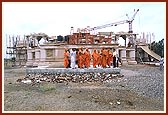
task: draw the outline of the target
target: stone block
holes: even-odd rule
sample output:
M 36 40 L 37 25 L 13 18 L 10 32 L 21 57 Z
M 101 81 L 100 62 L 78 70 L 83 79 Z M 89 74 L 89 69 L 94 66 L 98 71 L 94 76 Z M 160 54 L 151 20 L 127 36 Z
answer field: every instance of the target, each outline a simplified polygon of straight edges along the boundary
M 76 74 L 80 73 L 79 74 L 87 73 L 91 72 L 89 73 L 107 73 L 120 74 L 121 69 L 119 68 L 87 68 L 89 69 L 85 68 L 81 69 L 79 68 L 75 69 L 67 68 L 26 68 L 26 74 L 45 74 L 43 73 L 49 74 L 64 73 L 78 73 Z

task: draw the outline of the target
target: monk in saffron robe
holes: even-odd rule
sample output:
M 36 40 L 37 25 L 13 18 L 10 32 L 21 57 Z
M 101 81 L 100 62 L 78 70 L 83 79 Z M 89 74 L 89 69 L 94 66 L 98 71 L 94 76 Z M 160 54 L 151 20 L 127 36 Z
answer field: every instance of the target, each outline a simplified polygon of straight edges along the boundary
M 67 49 L 65 49 L 64 56 L 64 68 L 67 68 L 69 63 L 68 58 L 69 58 L 69 54 Z
M 79 56 L 78 60 L 79 68 L 83 68 L 85 59 L 84 57 L 85 57 L 83 53 L 83 49 L 81 48 L 79 48 L 78 55 Z
M 102 68 L 102 64 L 103 52 L 102 54 L 103 50 L 104 49 L 101 49 L 100 56 L 100 64 Z
M 98 55 L 96 51 L 96 50 L 95 48 L 93 54 L 92 52 L 93 62 L 93 67 L 96 68 L 97 63 L 98 59 Z
M 98 49 L 98 53 L 96 54 L 98 54 L 98 58 L 97 65 L 100 66 L 101 66 L 101 54 L 99 50 Z
M 85 67 L 88 68 L 90 67 L 90 61 L 91 55 L 87 47 L 86 50 L 84 54 L 85 56 Z
M 105 68 L 107 64 L 107 58 L 108 54 L 107 49 L 106 51 L 103 47 L 102 50 L 102 67 Z
M 81 48 L 82 50 L 81 49 L 82 55 L 81 54 L 82 59 L 81 64 L 82 68 L 85 67 L 86 56 L 84 51 L 83 48 Z
M 108 53 L 107 62 L 108 67 L 112 66 L 111 65 L 112 59 L 113 59 L 113 55 L 111 51 L 109 50 L 111 49 L 108 49 Z

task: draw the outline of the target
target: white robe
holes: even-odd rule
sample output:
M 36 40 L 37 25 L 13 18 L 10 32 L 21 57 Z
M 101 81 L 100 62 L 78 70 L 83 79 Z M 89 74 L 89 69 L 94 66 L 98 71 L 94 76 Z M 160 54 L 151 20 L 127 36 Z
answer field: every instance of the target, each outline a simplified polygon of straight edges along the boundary
M 76 62 L 76 51 L 72 51 L 70 52 L 71 62 L 71 68 L 75 68 Z

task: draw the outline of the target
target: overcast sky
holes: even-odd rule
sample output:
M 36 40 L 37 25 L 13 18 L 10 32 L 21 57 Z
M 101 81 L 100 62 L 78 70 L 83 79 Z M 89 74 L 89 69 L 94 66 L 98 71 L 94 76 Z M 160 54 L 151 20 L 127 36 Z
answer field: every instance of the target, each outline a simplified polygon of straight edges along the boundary
M 141 34 L 141 32 L 149 32 L 155 34 L 155 41 L 159 41 L 166 36 L 166 2 L 148 2 L 150 3 L 144 2 L 137 2 L 133 3 L 129 2 L 123 3 L 122 2 L 118 3 L 114 2 L 96 3 L 97 2 L 89 3 L 60 3 L 56 2 L 50 3 L 52 2 L 46 3 L 24 3 L 26 2 L 21 3 L 17 2 L 15 3 L 7 2 L 3 2 L 2 7 L 2 18 L 3 24 L 2 22 L 3 30 L 3 40 L 4 44 L 6 40 L 4 40 L 6 34 L 11 35 L 22 35 L 26 34 L 42 32 L 48 34 L 49 36 L 66 35 L 70 34 L 70 29 L 72 25 L 75 29 L 80 28 L 84 28 L 88 26 L 93 27 L 124 20 L 128 19 L 126 15 L 127 13 L 130 19 L 135 12 L 133 11 L 139 9 L 139 11 L 135 17 L 135 19 L 133 22 L 133 31 Z M 102 29 L 97 31 L 108 31 L 117 32 L 121 31 L 128 32 L 128 22 L 114 27 L 109 27 Z

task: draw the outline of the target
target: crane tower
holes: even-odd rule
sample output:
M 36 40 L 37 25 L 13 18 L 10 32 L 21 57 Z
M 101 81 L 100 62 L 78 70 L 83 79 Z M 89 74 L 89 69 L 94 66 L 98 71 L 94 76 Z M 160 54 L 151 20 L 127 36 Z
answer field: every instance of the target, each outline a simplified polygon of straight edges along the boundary
M 139 10 L 138 8 L 136 11 L 134 9 L 135 12 L 132 17 L 133 18 L 129 18 L 127 13 L 126 15 L 128 18 L 129 19 L 125 20 L 120 21 L 107 24 L 99 26 L 94 27 L 89 29 L 89 31 L 91 31 L 104 28 L 108 27 L 115 26 L 122 24 L 128 23 L 129 25 L 129 29 L 128 33 L 133 33 L 132 27 L 132 23 L 134 20 L 136 15 Z

